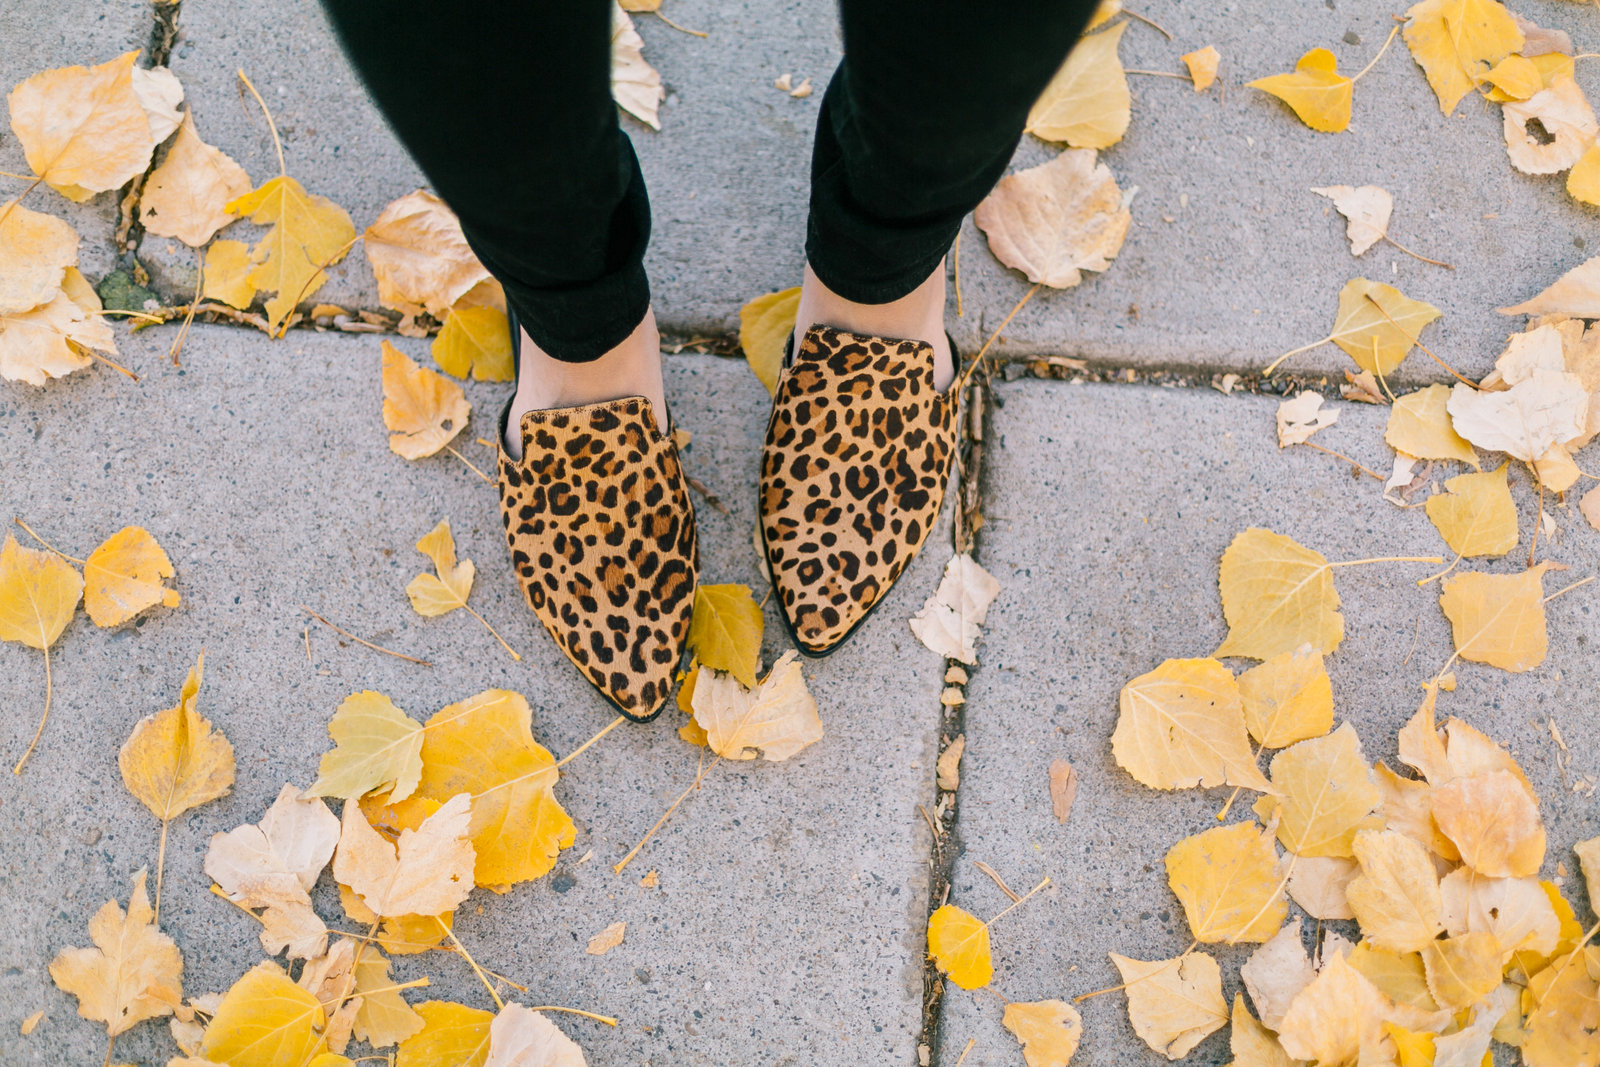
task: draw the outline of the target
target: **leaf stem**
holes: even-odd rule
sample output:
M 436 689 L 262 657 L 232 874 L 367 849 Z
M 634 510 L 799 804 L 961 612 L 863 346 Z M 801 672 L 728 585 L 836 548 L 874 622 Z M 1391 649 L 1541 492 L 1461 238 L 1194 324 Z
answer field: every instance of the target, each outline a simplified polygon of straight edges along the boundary
M 1384 308 L 1369 293 L 1364 296 L 1384 317 L 1391 324 L 1449 373 L 1460 381 L 1476 389 L 1478 384 L 1463 376 L 1430 349 L 1420 340 L 1420 336 L 1414 336 L 1410 334 L 1394 320 Z M 1376 337 L 1374 337 L 1375 362 L 1376 364 Z
M 1341 567 L 1362 565 L 1385 562 L 1417 562 L 1439 564 L 1444 562 L 1443 557 L 1432 556 L 1430 557 L 1378 557 L 1347 561 L 1330 562 L 1326 566 L 1333 567 Z
M 985 927 L 990 926 L 999 919 L 1019 906 L 1036 893 L 1050 885 L 1050 879 L 1047 875 L 1034 887 L 1025 894 L 999 913 L 984 923 Z
M 976 1044 L 976 1037 L 970 1037 L 968 1042 L 956 1063 L 956 1067 L 961 1067 L 966 1060 L 968 1055 Z
M 1186 75 L 1170 72 L 1131 68 L 1125 68 L 1123 73 L 1163 77 L 1179 80 L 1188 81 L 1192 80 Z
M 1352 83 L 1358 81 L 1372 69 L 1387 50 L 1395 37 L 1401 29 L 1401 24 L 1397 23 L 1392 29 L 1385 42 L 1373 59 L 1358 73 L 1352 77 Z
M 613 867 L 614 873 L 619 873 L 633 860 L 646 844 L 677 809 L 690 793 L 699 786 L 707 774 L 721 762 L 722 756 L 718 756 L 709 767 L 705 767 L 702 753 L 701 758 L 701 766 L 695 778 L 625 857 Z
M 90 356 L 101 361 L 136 382 L 141 380 L 139 375 L 90 347 L 87 351 Z
M 1199 944 L 1197 938 L 1177 957 L 1167 961 L 1158 969 L 1131 981 L 1076 996 L 1073 999 L 1073 1004 L 1105 994 L 1125 989 L 1134 984 L 1163 972 L 1169 965 L 1181 963 Z
M 486 619 L 463 601 L 462 607 L 479 620 L 512 657 L 514 661 L 520 661 L 522 657 L 514 650 Z
M 1381 482 L 1386 480 L 1382 475 L 1366 467 L 1350 457 L 1311 441 L 1303 441 L 1302 444 L 1335 457 L 1349 463 L 1359 471 L 1375 478 Z
M 272 115 L 264 100 L 241 68 L 236 71 L 238 77 L 256 100 L 263 112 L 274 142 L 277 156 L 280 166 L 280 176 L 287 177 L 287 173 L 282 144 Z
M 1163 34 L 1169 41 L 1174 39 L 1172 33 L 1161 25 L 1148 17 L 1137 13 L 1131 10 L 1124 9 L 1123 13 L 1129 17 L 1139 20 L 1154 28 Z
M 339 633 L 364 646 L 385 654 L 423 665 L 431 666 L 432 662 L 388 649 L 361 638 L 338 626 L 305 605 L 300 605 L 301 610 L 313 618 Z M 308 660 L 310 655 L 309 650 L 309 644 L 307 644 Z
M 533 1011 L 555 1011 L 576 1014 L 613 1027 L 617 1026 L 619 1022 L 617 1018 L 603 1015 L 569 1007 L 545 1005 L 528 1008 Z
M 20 776 L 23 766 L 34 751 L 41 737 L 50 712 L 53 688 L 50 655 L 48 644 L 43 650 L 45 663 L 46 683 L 46 693 L 44 710 L 35 734 L 28 748 L 13 768 L 14 775 Z
M 62 552 L 35 532 L 26 522 L 19 517 L 14 517 L 14 522 L 21 527 L 31 536 L 50 551 L 67 560 L 77 563 L 81 566 L 85 565 L 85 561 Z
M 1021 309 L 1041 287 L 1042 283 L 1034 283 L 1031 287 L 1008 313 L 985 342 L 971 363 L 958 380 L 956 387 L 957 391 L 965 386 L 972 373 L 982 361 L 987 351 L 1003 330 Z
M 204 279 L 204 256 L 197 248 L 197 276 L 195 293 L 189 305 L 180 329 L 169 350 L 169 357 L 174 366 L 179 366 L 179 355 L 192 326 L 199 302 L 202 298 Z
M 1444 578 L 1459 565 L 1464 557 L 1461 553 L 1458 553 L 1456 559 L 1449 564 L 1444 570 L 1422 579 L 1417 580 L 1416 584 L 1420 587 Z
M 455 935 L 452 929 L 437 916 L 434 916 L 435 921 L 446 934 L 454 945 L 456 949 L 467 961 L 474 972 L 489 992 L 498 1009 L 504 1009 L 504 1002 L 481 968 Z
M 480 469 L 471 462 L 453 447 L 447 444 L 443 448 L 457 458 L 470 470 L 486 483 L 493 484 L 492 480 Z
M 33 178 L 30 185 L 20 193 L 11 201 L 5 205 L 5 209 L 0 212 L 0 223 L 4 222 L 11 212 L 13 208 L 20 204 L 23 198 L 43 181 L 42 176 Z M 9 174 L 5 176 L 21 178 L 25 176 Z
M 696 30 L 682 26 L 672 20 L 662 13 L 659 8 L 650 13 L 655 15 L 670 27 L 683 33 L 700 38 L 706 38 L 710 35 L 705 31 Z
M 1287 359 L 1297 354 L 1316 348 L 1333 340 L 1333 335 L 1331 334 L 1313 343 L 1296 348 L 1284 353 L 1278 357 L 1263 370 L 1262 378 L 1270 377 L 1279 365 Z
M 1590 575 L 1555 592 L 1543 598 L 1542 603 L 1546 603 L 1566 593 L 1582 586 L 1596 580 L 1600 575 Z
M 597 742 L 612 730 L 625 721 L 626 717 L 619 714 L 615 719 L 584 743 L 554 764 L 554 769 L 558 769 Z
M 1404 253 L 1420 261 L 1454 270 L 1453 265 L 1418 254 L 1394 239 L 1386 233 L 1382 233 L 1382 238 Z
M 159 838 L 157 872 L 153 911 L 153 925 L 159 926 L 164 867 L 164 859 L 167 842 L 170 819 L 163 819 Z

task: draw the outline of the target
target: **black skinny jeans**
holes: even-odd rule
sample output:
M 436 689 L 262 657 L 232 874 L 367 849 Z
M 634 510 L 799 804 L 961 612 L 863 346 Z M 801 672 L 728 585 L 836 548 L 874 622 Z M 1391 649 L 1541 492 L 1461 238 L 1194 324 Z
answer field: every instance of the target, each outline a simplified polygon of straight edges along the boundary
M 639 165 L 609 92 L 612 0 L 477 0 L 469 18 L 442 17 L 436 0 L 322 0 L 351 58 L 386 117 L 439 194 L 454 209 L 475 252 L 506 290 L 508 301 L 535 344 L 555 358 L 579 363 L 597 358 L 631 334 L 649 309 L 649 288 L 642 262 L 650 230 L 649 203 Z M 811 268 L 829 288 L 855 303 L 885 303 L 908 294 L 929 276 L 949 249 L 961 221 L 1002 175 L 1021 135 L 1027 112 L 1075 42 L 1094 7 L 1093 0 L 840 0 L 845 55 L 825 93 L 815 139 L 806 252 Z

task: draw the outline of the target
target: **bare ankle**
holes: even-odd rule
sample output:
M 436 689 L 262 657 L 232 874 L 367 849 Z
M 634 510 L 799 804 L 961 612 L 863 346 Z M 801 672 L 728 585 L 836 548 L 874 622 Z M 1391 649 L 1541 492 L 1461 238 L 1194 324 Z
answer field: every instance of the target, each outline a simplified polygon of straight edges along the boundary
M 861 304 L 850 301 L 828 289 L 807 264 L 805 269 L 796 322 L 797 338 L 813 325 L 826 325 L 854 333 L 926 341 L 934 348 L 934 386 L 942 392 L 953 381 L 955 373 L 954 360 L 944 325 L 945 294 L 946 290 L 944 265 L 942 260 L 932 274 L 910 294 L 885 304 Z

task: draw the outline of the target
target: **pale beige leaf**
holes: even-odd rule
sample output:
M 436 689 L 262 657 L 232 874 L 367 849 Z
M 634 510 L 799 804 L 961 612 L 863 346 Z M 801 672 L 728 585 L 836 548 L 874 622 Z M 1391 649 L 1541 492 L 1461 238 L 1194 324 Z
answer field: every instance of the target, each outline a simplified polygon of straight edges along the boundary
M 1118 51 L 1126 21 L 1081 39 L 1030 110 L 1025 130 L 1047 141 L 1063 142 L 1074 148 L 1103 149 L 1121 141 L 1131 118 L 1131 96 Z
M 1579 503 L 1580 512 L 1593 528 L 1600 532 L 1600 484 L 1584 494 Z
M 1594 837 L 1574 845 L 1573 849 L 1578 858 L 1586 889 L 1591 901 L 1600 900 L 1600 837 Z
M 17 200 L 0 202 L 0 314 L 25 312 L 46 303 L 60 290 L 66 269 L 78 262 L 79 236 L 69 224 L 53 216 L 28 209 Z
M 1594 256 L 1568 271 L 1552 285 L 1523 303 L 1498 309 L 1503 315 L 1535 315 L 1558 314 L 1588 319 L 1600 319 L 1600 256 Z
M 146 872 L 142 868 L 136 873 L 126 913 L 114 900 L 108 901 L 89 921 L 89 932 L 96 948 L 63 948 L 49 964 L 50 976 L 58 987 L 78 998 L 78 1012 L 84 1018 L 105 1023 L 112 1038 L 143 1020 L 170 1014 L 181 1004 L 182 957 L 173 941 L 152 924 L 153 914 L 145 888 Z
M 1351 843 L 1362 872 L 1347 886 L 1347 899 L 1366 939 L 1377 947 L 1401 953 L 1419 951 L 1443 931 L 1439 882 L 1432 862 L 1424 847 L 1396 830 L 1358 832 Z
M 338 847 L 334 856 L 334 874 L 339 882 L 350 887 L 369 909 L 380 916 L 435 915 L 454 910 L 473 889 L 474 851 L 469 835 L 472 797 L 459 792 L 423 821 L 417 829 L 403 829 L 394 845 L 373 830 L 356 801 L 346 801 Z
M 1219 585 L 1229 634 L 1215 654 L 1218 658 L 1238 656 L 1265 660 L 1308 644 L 1314 651 L 1326 654 L 1335 650 L 1343 638 L 1344 626 L 1331 568 L 1325 557 L 1287 537 L 1262 528 L 1250 528 L 1237 535 L 1223 553 L 1219 573 Z
M 989 607 L 1001 589 L 1001 585 L 966 553 L 958 553 L 948 562 L 938 588 L 909 622 L 911 630 L 927 647 L 943 656 L 971 664 L 976 664 L 976 644 Z
M 1069 149 L 1047 163 L 1004 177 L 973 213 L 974 222 L 986 235 L 992 252 L 1006 266 L 1022 271 L 1030 281 L 1056 288 L 1071 288 L 1082 280 L 1081 270 L 1105 271 L 1120 251 L 1131 222 L 1131 193 L 1125 197 L 1105 163 L 1098 163 L 1093 149 Z
M 1121 691 L 1119 718 L 1111 741 L 1115 761 L 1143 784 L 1157 790 L 1229 784 L 1265 791 L 1273 789 L 1253 760 L 1236 681 L 1228 670 L 1213 659 L 1167 660 L 1156 669 L 1129 682 Z
M 1438 786 L 1449 780 L 1456 773 L 1451 769 L 1445 742 L 1435 723 L 1435 711 L 1438 689 L 1432 684 L 1424 686 L 1425 696 L 1418 710 L 1397 733 L 1398 754 L 1401 761 L 1421 773 L 1431 785 Z
M 1335 424 L 1339 413 L 1334 409 L 1322 410 L 1323 396 L 1310 391 L 1303 391 L 1290 400 L 1281 401 L 1276 412 L 1278 440 L 1280 448 L 1305 442 L 1318 431 Z
M 1381 763 L 1374 765 L 1374 778 L 1381 796 L 1378 812 L 1386 828 L 1403 834 L 1441 858 L 1452 862 L 1459 861 L 1459 854 L 1454 845 L 1439 832 L 1432 818 L 1433 787 L 1427 782 L 1401 777 Z
M 1324 857 L 1302 856 L 1296 858 L 1288 882 L 1288 891 L 1291 898 L 1313 918 L 1324 920 L 1351 919 L 1355 917 L 1348 900 L 1347 893 L 1349 884 L 1360 872 L 1360 865 L 1355 859 L 1348 857 Z
M 1600 125 L 1583 91 L 1571 77 L 1557 77 L 1552 86 L 1536 93 L 1526 101 L 1508 101 L 1502 105 L 1503 127 L 1507 151 L 1513 165 L 1524 173 L 1540 175 L 1557 173 L 1574 166 L 1600 133 Z M 1539 121 L 1548 140 L 1531 132 L 1526 125 L 1533 120 Z
M 231 157 L 199 138 L 191 113 L 187 113 L 165 157 L 146 182 L 139 199 L 140 222 L 149 233 L 176 238 L 193 247 L 201 247 L 236 217 L 227 211 L 227 204 L 249 192 L 252 186 L 249 176 Z
M 1586 432 L 1590 399 L 1580 380 L 1572 373 L 1540 369 L 1505 391 L 1478 391 L 1463 383 L 1456 383 L 1447 404 L 1456 432 L 1477 447 L 1499 451 L 1532 463 L 1547 453 L 1551 446 L 1578 438 Z
M 391 434 L 389 440 L 391 450 L 407 459 L 419 459 L 437 453 L 465 428 L 471 409 L 460 386 L 435 372 L 421 367 L 384 339 L 382 343 L 383 419 Z
M 1311 191 L 1332 200 L 1336 209 L 1347 219 L 1347 233 L 1353 255 L 1360 256 L 1377 242 L 1385 237 L 1393 207 L 1393 195 L 1380 187 L 1370 185 L 1358 187 L 1340 185 L 1327 187 L 1313 187 Z
M 1330 735 L 1301 742 L 1276 754 L 1271 764 L 1271 779 L 1277 795 L 1262 796 L 1254 807 L 1263 820 L 1278 818 L 1278 840 L 1290 851 L 1302 856 L 1352 857 L 1352 841 L 1360 830 L 1375 828 L 1376 819 L 1370 814 L 1380 798 L 1353 727 L 1347 722 Z
M 1081 1015 L 1069 1004 L 1058 999 L 1032 1003 L 1011 1002 L 1005 1006 L 1002 1023 L 1022 1045 L 1026 1067 L 1067 1067 L 1082 1038 Z
M 484 1067 L 587 1067 L 582 1050 L 544 1015 L 512 1002 L 505 1005 L 489 1026 L 489 1052 Z
M 156 145 L 147 113 L 133 86 L 133 70 L 139 52 L 133 51 L 94 67 L 73 66 L 44 71 L 23 81 L 12 90 L 8 99 L 12 128 L 34 173 L 70 199 L 82 201 L 99 192 L 118 188 L 145 169 Z
M 1434 789 L 1433 816 L 1440 830 L 1458 849 L 1464 863 L 1478 873 L 1492 877 L 1527 877 L 1537 874 L 1546 850 L 1546 834 L 1537 808 L 1520 781 L 1508 771 L 1499 770 L 1454 779 Z
M 1441 914 L 1446 932 L 1453 937 L 1475 932 L 1493 935 L 1502 964 L 1519 950 L 1527 950 L 1543 957 L 1554 952 L 1560 939 L 1560 921 L 1548 896 L 1537 878 L 1497 878 L 1482 876 L 1465 866 L 1448 873 L 1440 882 Z
M 184 97 L 184 90 L 177 77 L 166 67 L 143 68 L 135 66 L 131 72 L 132 89 L 145 112 L 153 143 L 158 145 L 166 140 L 180 126 L 183 116 L 179 109 Z
M 475 287 L 491 278 L 468 244 L 456 216 L 436 195 L 420 189 L 388 204 L 364 234 L 363 245 L 377 281 L 379 303 L 411 316 L 426 312 L 441 321 Z
M 1220 969 L 1212 956 L 1196 951 L 1175 959 L 1146 962 L 1111 953 L 1109 957 L 1117 968 L 1126 987 L 1129 1016 L 1135 1031 L 1150 1047 L 1173 1061 L 1184 1057 L 1209 1034 L 1229 1023 L 1229 1009 L 1222 995 Z
M 1069 817 L 1077 793 L 1078 779 L 1077 772 L 1067 760 L 1057 758 L 1052 761 L 1048 770 L 1050 795 L 1053 815 L 1064 825 Z
M 815 703 L 804 682 L 797 655 L 792 649 L 783 655 L 755 691 L 745 689 L 732 675 L 703 668 L 699 673 L 692 698 L 693 720 L 706 731 L 708 746 L 719 755 L 734 760 L 761 758 L 774 762 L 786 760 L 824 736 Z
M 1437 383 L 1397 398 L 1393 404 L 1385 432 L 1385 441 L 1399 452 L 1423 459 L 1456 460 L 1478 468 L 1479 462 L 1472 445 L 1455 431 L 1447 406 L 1450 395 L 1450 387 Z
M 1255 950 L 1241 968 L 1240 976 L 1262 1021 L 1271 1029 L 1281 1028 L 1283 1018 L 1295 998 L 1317 975 L 1305 951 L 1301 937 L 1301 923 L 1298 918 L 1283 926 L 1274 936 Z
M 1244 995 L 1235 993 L 1231 1019 L 1230 1048 L 1234 1058 L 1232 1067 L 1300 1067 L 1300 1063 L 1288 1056 L 1274 1034 L 1251 1015 L 1245 1003 Z
M 26 311 L 0 315 L 0 377 L 42 387 L 49 378 L 58 378 L 93 365 L 86 349 L 116 354 L 116 346 L 110 327 L 104 319 L 90 314 L 64 291 L 57 293 L 44 304 Z
M 1278 1028 L 1279 1040 L 1286 1052 L 1295 1058 L 1329 1064 L 1354 1063 L 1362 1048 L 1376 1045 L 1382 1034 L 1382 1025 L 1389 1008 L 1388 999 L 1365 977 L 1353 968 L 1342 955 L 1335 955 L 1327 959 L 1317 976 L 1294 997 Z
M 659 108 L 665 94 L 660 75 L 643 57 L 643 41 L 635 29 L 631 17 L 618 5 L 614 5 L 612 16 L 611 61 L 611 90 L 616 104 L 653 129 L 660 130 Z
M 585 949 L 587 954 L 597 956 L 603 955 L 623 942 L 627 924 L 620 921 L 611 924 L 590 938 Z

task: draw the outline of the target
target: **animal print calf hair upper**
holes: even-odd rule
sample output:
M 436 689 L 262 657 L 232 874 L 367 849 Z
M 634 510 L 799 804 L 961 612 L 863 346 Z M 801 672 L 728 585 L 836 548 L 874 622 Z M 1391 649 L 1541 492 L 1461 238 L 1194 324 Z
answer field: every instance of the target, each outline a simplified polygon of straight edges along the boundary
M 924 342 L 853 335 L 828 327 L 811 327 L 782 377 L 774 402 L 761 463 L 760 518 L 767 559 L 780 604 L 802 649 L 814 655 L 831 651 L 887 592 L 926 540 L 941 508 L 955 449 L 955 395 L 935 391 L 932 347 Z
M 574 408 L 528 412 L 523 416 L 524 458 L 513 461 L 502 449 L 499 460 L 501 509 L 515 572 L 530 607 L 573 663 L 631 719 L 652 718 L 666 699 L 688 632 L 699 563 L 695 521 L 675 443 L 660 434 L 644 399 L 631 397 Z

